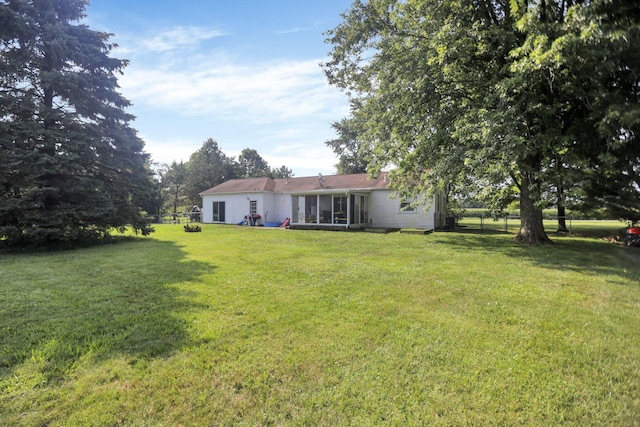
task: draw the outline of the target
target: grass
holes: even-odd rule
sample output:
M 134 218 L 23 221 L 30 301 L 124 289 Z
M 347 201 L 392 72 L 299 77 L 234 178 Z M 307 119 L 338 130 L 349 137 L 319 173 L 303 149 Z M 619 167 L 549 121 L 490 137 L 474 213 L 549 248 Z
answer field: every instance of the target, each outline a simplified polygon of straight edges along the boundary
M 180 425 L 443 425 L 637 425 L 640 420 L 640 251 L 591 238 L 562 237 L 549 247 L 524 247 L 513 244 L 509 234 L 439 233 L 427 235 L 303 231 L 204 225 L 202 233 L 184 233 L 181 225 L 158 225 L 152 237 L 75 251 L 1 256 L 0 264 L 0 364 L 0 425 L 18 426 L 145 425 L 175 426 Z
M 579 237 L 592 237 L 601 238 L 611 236 L 615 236 L 627 227 L 626 222 L 615 220 L 567 220 L 566 223 L 572 234 Z M 505 228 L 508 233 L 517 233 L 520 226 L 520 220 L 517 218 L 508 218 L 505 225 L 505 218 L 500 218 L 496 220 L 489 218 L 482 219 L 478 217 L 463 217 L 458 223 L 462 230 L 466 229 L 476 231 L 480 230 L 505 232 Z M 543 220 L 544 226 L 550 235 L 553 235 L 558 225 L 557 220 Z

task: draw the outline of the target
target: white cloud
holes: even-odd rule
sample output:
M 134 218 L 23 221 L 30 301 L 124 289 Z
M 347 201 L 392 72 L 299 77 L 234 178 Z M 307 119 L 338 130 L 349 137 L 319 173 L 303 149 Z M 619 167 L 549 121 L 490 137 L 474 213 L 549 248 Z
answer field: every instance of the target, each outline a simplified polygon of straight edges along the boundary
M 310 31 L 306 28 L 294 28 L 287 30 L 275 31 L 275 34 L 286 34 L 297 33 L 301 32 Z
M 162 68 L 148 68 L 137 64 L 130 66 L 124 76 L 119 79 L 120 84 L 127 97 L 137 104 L 141 102 L 185 114 L 212 114 L 228 120 L 241 120 L 256 123 L 275 120 L 279 121 L 317 114 L 332 108 L 343 99 L 342 95 L 326 83 L 319 66 L 319 60 L 291 61 L 245 65 L 226 63 L 217 60 L 200 62 L 186 69 L 176 67 Z
M 207 28 L 191 26 L 180 26 L 171 28 L 159 33 L 153 34 L 148 34 L 142 37 L 132 37 L 125 35 L 117 36 L 119 46 L 118 53 L 126 55 L 135 54 L 154 54 L 172 51 L 177 49 L 186 50 L 191 50 L 199 46 L 202 42 L 227 35 L 228 34 L 218 29 Z
M 216 138 L 226 155 L 235 156 L 244 148 L 256 148 L 272 167 L 284 165 L 293 169 L 297 176 L 333 173 L 336 157 L 323 142 L 334 137 L 330 124 L 348 114 L 348 106 L 345 97 L 336 89 L 329 86 L 320 67 L 321 59 L 272 59 L 260 61 L 243 62 L 219 47 L 215 50 L 195 49 L 201 42 L 223 34 L 214 30 L 192 27 L 178 27 L 149 37 L 144 41 L 124 40 L 119 43 L 127 54 L 132 61 L 119 80 L 123 95 L 134 104 L 134 111 L 140 118 L 134 126 L 141 125 L 141 136 L 155 161 L 167 163 L 189 159 L 207 137 Z
M 265 151 L 265 147 L 257 147 L 260 154 L 268 163 L 271 167 L 278 168 L 283 165 L 293 169 L 296 176 L 313 176 L 320 172 L 327 175 L 334 174 L 337 161 L 332 151 L 320 142 L 306 144 L 302 143 L 285 143 L 270 151 Z M 141 135 L 145 141 L 147 151 L 152 152 L 154 162 L 169 164 L 174 161 L 189 161 L 191 154 L 201 147 L 202 141 L 195 141 L 177 138 L 173 139 L 160 140 Z M 226 155 L 237 158 L 242 149 L 228 149 L 225 144 L 221 142 L 221 148 Z M 254 148 L 249 143 L 241 148 Z
M 119 55 L 125 54 L 132 60 L 124 75 L 119 78 L 119 83 L 125 96 L 137 106 L 151 106 L 184 115 L 214 116 L 220 119 L 258 124 L 276 121 L 280 122 L 305 117 L 331 116 L 333 121 L 347 114 L 345 97 L 335 88 L 329 86 L 319 64 L 323 59 L 285 60 L 272 59 L 267 61 L 241 62 L 220 48 L 206 50 L 199 46 L 200 42 L 225 35 L 221 30 L 198 27 L 176 27 L 140 40 L 125 38 L 120 42 Z M 339 104 L 341 111 L 334 111 Z

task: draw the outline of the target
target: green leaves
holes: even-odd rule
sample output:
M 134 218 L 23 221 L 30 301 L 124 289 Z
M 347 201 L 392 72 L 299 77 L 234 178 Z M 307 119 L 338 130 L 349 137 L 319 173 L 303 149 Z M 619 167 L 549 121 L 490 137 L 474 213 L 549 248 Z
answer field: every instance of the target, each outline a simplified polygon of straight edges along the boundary
M 370 172 L 395 167 L 394 184 L 403 191 L 417 192 L 450 185 L 454 189 L 471 181 L 483 182 L 498 192 L 526 181 L 527 191 L 519 195 L 531 199 L 520 205 L 538 210 L 544 205 L 544 194 L 575 186 L 591 178 L 590 174 L 578 174 L 596 153 L 611 152 L 614 140 L 625 146 L 635 140 L 635 130 L 639 125 L 638 104 L 640 61 L 631 46 L 639 46 L 640 5 L 621 1 L 529 1 L 521 0 L 447 1 L 417 0 L 405 2 L 372 0 L 365 4 L 357 1 L 328 41 L 333 44 L 330 62 L 324 65 L 330 82 L 344 89 L 353 101 L 352 120 L 358 123 L 358 140 L 372 149 L 369 164 Z M 524 229 L 535 229 L 532 241 L 546 241 L 541 221 L 522 225 Z M 638 147 L 635 156 L 613 152 L 614 157 L 639 165 L 640 151 Z M 558 180 L 564 176 L 558 163 L 570 170 L 561 186 Z M 423 176 L 429 176 L 430 184 L 425 186 Z M 526 218 L 541 217 L 527 214 Z

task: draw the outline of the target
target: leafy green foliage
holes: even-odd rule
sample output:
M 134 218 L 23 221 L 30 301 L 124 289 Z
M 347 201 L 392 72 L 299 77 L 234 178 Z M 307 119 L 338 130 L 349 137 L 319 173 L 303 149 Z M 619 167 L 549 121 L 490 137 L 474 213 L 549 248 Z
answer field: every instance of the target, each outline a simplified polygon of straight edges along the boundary
M 337 139 L 326 141 L 325 144 L 332 149 L 339 159 L 339 163 L 335 165 L 338 174 L 349 174 L 366 173 L 368 169 L 367 151 L 367 146 L 358 140 L 358 136 L 359 132 L 355 128 L 357 125 L 352 118 L 343 118 L 341 121 L 335 122 L 331 125 L 338 135 Z
M 247 178 L 250 177 L 254 177 L 269 176 L 270 170 L 268 163 L 259 154 L 255 149 L 245 148 L 238 157 L 239 168 L 241 172 L 241 177 Z
M 225 154 L 214 139 L 208 138 L 203 144 L 201 148 L 192 154 L 188 162 L 167 166 L 162 174 L 167 194 L 171 194 L 170 198 L 171 209 L 176 212 L 179 200 L 183 200 L 185 208 L 202 203 L 199 193 L 230 179 L 258 177 L 285 178 L 294 176 L 292 170 L 283 165 L 279 168 L 271 168 L 255 149 L 246 148 L 242 151 L 237 160 L 233 157 Z M 186 179 L 184 175 L 183 167 L 186 171 Z
M 502 194 L 488 196 L 502 205 L 509 199 L 509 189 L 516 187 L 522 212 L 519 240 L 530 243 L 549 242 L 542 225 L 542 211 L 546 203 L 546 193 L 566 191 L 576 202 L 595 199 L 602 176 L 609 176 L 609 185 L 622 184 L 631 193 L 638 192 L 637 182 L 628 182 L 638 169 L 640 149 L 635 137 L 638 124 L 638 60 L 634 50 L 639 42 L 640 5 L 636 2 L 612 1 L 535 1 L 473 0 L 453 1 L 419 0 L 409 1 L 373 0 L 354 2 L 343 23 L 327 34 L 332 45 L 331 59 L 323 66 L 330 82 L 344 90 L 353 100 L 352 121 L 358 124 L 358 139 L 371 146 L 369 169 L 374 174 L 387 167 L 395 168 L 391 181 L 399 191 L 413 197 L 425 190 L 432 192 L 449 186 L 455 194 L 475 181 L 474 191 L 478 194 L 477 182 Z M 598 199 L 630 206 L 623 198 Z M 567 191 L 579 187 L 593 191 Z
M 178 211 L 178 207 L 185 205 L 184 196 L 184 190 L 187 183 L 188 173 L 187 165 L 181 161 L 180 164 L 174 161 L 171 165 L 161 172 L 161 176 L 162 186 L 165 193 L 165 198 L 169 200 L 172 204 L 172 211 L 175 215 Z
M 189 205 L 199 205 L 201 202 L 200 192 L 219 184 L 227 180 L 237 178 L 239 175 L 238 165 L 234 158 L 224 154 L 215 140 L 208 138 L 203 144 L 201 148 L 192 154 L 187 165 L 187 173 L 186 196 L 189 201 Z
M 293 170 L 289 168 L 284 165 L 280 166 L 282 167 L 276 168 L 271 168 L 270 176 L 275 179 L 278 178 L 290 178 L 294 176 Z
M 3 166 L 0 172 L 0 243 L 4 245 L 46 245 L 58 242 L 68 242 L 104 236 L 113 228 L 130 227 L 145 234 L 150 230 L 140 208 L 153 198 L 153 185 L 144 144 L 128 124 L 134 118 L 123 110 L 130 104 L 117 91 L 116 73 L 121 73 L 127 62 L 109 57 L 113 45 L 107 43 L 110 35 L 90 30 L 87 26 L 72 24 L 84 16 L 86 1 L 74 0 L 43 2 L 13 0 L 0 2 L 0 161 Z

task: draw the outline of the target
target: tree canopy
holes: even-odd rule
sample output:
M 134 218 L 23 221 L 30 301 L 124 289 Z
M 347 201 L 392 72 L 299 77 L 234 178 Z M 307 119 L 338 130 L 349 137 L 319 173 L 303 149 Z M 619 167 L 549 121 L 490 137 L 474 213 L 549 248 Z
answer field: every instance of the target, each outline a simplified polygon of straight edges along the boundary
M 149 228 L 140 208 L 153 194 L 152 176 L 143 142 L 128 124 L 134 118 L 124 111 L 130 104 L 118 91 L 117 76 L 128 62 L 108 56 L 114 45 L 109 43 L 110 34 L 93 31 L 79 22 L 84 16 L 87 0 L 0 0 L 0 164 L 0 245 L 41 245 L 105 236 L 110 229 L 130 226 L 137 231 L 148 232 Z
M 188 172 L 187 165 L 181 161 L 179 164 L 175 161 L 168 167 L 162 171 L 161 176 L 162 187 L 168 200 L 172 205 L 172 213 L 175 214 L 178 212 L 178 207 L 183 204 L 184 190 L 187 182 Z
M 238 162 L 241 176 L 246 178 L 251 177 L 269 176 L 270 172 L 270 168 L 266 160 L 254 149 L 247 148 L 242 150 L 241 154 L 238 157 Z
M 240 177 L 248 178 L 253 177 L 287 178 L 292 177 L 293 173 L 292 170 L 284 165 L 278 168 L 271 168 L 267 162 L 255 149 L 245 148 L 238 157 L 238 165 L 240 172 Z
M 234 158 L 226 155 L 221 149 L 216 140 L 209 138 L 203 143 L 202 147 L 191 155 L 187 167 L 187 176 L 186 195 L 191 204 L 198 204 L 201 200 L 199 194 L 203 191 L 230 179 L 237 178 L 239 175 L 238 165 Z
M 349 174 L 366 173 L 368 169 L 368 162 L 366 145 L 359 140 L 359 133 L 354 118 L 345 118 L 332 124 L 332 128 L 336 131 L 338 138 L 324 142 L 326 145 L 333 150 L 338 157 L 339 161 L 335 166 L 338 174 Z
M 541 221 L 546 194 L 572 184 L 584 189 L 574 193 L 576 205 L 599 198 L 600 203 L 630 205 L 610 191 L 621 185 L 638 200 L 637 172 L 640 161 L 640 147 L 635 138 L 640 118 L 637 47 L 640 43 L 640 3 L 621 0 L 356 0 L 344 17 L 344 21 L 327 35 L 332 46 L 330 61 L 323 65 L 330 82 L 344 90 L 352 98 L 352 117 L 359 125 L 358 139 L 371 146 L 369 169 L 373 174 L 389 166 L 393 167 L 392 181 L 399 191 L 412 196 L 421 192 L 482 182 L 497 195 L 514 186 L 520 194 L 521 227 L 516 240 L 531 243 L 549 242 Z

